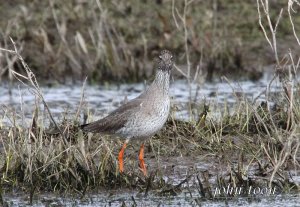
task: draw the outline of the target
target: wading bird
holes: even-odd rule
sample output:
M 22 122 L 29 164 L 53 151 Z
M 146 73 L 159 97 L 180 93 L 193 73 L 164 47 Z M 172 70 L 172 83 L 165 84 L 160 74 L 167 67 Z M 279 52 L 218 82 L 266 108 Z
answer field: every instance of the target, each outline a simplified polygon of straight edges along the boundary
M 129 141 L 134 139 L 143 141 L 139 151 L 139 161 L 140 167 L 145 177 L 147 173 L 144 157 L 144 141 L 152 136 L 162 128 L 168 117 L 170 108 L 169 87 L 170 74 L 173 66 L 173 56 L 169 50 L 162 50 L 160 53 L 155 65 L 156 73 L 155 78 L 151 85 L 141 94 L 136 98 L 126 103 L 110 113 L 110 114 L 103 118 L 94 122 L 87 124 L 81 126 L 81 129 L 86 132 L 98 133 L 116 135 L 126 139 L 119 153 L 118 159 L 119 161 L 119 170 L 122 174 L 124 170 L 123 158 L 125 149 Z

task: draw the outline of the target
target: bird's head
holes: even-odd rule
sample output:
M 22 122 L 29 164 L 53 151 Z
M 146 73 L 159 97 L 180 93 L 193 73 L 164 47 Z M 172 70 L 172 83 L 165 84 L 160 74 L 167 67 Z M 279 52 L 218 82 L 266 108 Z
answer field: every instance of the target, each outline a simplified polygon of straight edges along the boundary
M 168 71 L 167 72 L 171 71 L 172 67 L 174 63 L 173 56 L 171 52 L 167 50 L 162 50 L 159 55 L 158 58 L 158 62 L 157 69 L 164 71 Z

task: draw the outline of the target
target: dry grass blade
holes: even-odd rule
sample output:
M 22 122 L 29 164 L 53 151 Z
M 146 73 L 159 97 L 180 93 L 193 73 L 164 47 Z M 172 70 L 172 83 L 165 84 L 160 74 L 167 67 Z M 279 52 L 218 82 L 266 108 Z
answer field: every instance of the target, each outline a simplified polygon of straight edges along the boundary
M 0 49 L 3 51 L 11 53 L 16 55 L 21 62 L 26 72 L 26 76 L 20 74 L 13 71 L 13 73 L 18 75 L 18 76 L 23 78 L 28 81 L 30 85 L 29 85 L 33 90 L 34 93 L 42 100 L 43 104 L 47 111 L 52 122 L 59 131 L 62 136 L 64 139 L 66 144 L 67 142 L 63 133 L 60 128 L 57 124 L 53 117 L 49 107 L 44 98 L 38 83 L 34 74 L 26 63 L 23 58 L 19 53 L 17 49 L 16 45 L 12 38 L 11 37 L 11 42 L 12 42 L 14 47 L 14 51 L 1 48 Z M 28 85 L 21 81 L 25 86 L 29 86 Z
M 300 60 L 294 62 L 292 52 L 282 58 L 275 57 L 276 69 L 285 69 L 278 72 L 274 70 L 274 76 L 266 88 L 252 101 L 240 87 L 235 87 L 228 78 L 224 78 L 231 89 L 235 102 L 230 110 L 225 99 L 224 107 L 210 101 L 208 105 L 204 104 L 203 110 L 197 105 L 199 86 L 192 101 L 191 87 L 197 80 L 202 68 L 202 59 L 207 58 L 203 50 L 211 49 L 209 55 L 212 64 L 222 56 L 215 50 L 223 44 L 216 37 L 218 4 L 224 5 L 218 1 L 213 1 L 211 21 L 215 31 L 206 39 L 212 47 L 207 49 L 204 44 L 195 56 L 199 59 L 195 76 L 192 78 L 193 57 L 198 37 L 192 29 L 195 24 L 189 22 L 189 15 L 193 10 L 192 4 L 198 2 L 185 0 L 181 10 L 177 1 L 172 1 L 172 15 L 180 37 L 185 52 L 183 58 L 187 65 L 187 72 L 175 65 L 176 70 L 187 79 L 189 90 L 189 114 L 196 110 L 198 117 L 189 121 L 176 120 L 173 115 L 178 111 L 174 109 L 165 128 L 152 139 L 148 148 L 149 156 L 150 176 L 148 180 L 140 177 L 140 173 L 135 155 L 137 146 L 129 147 L 126 161 L 128 174 L 120 174 L 118 170 L 117 157 L 120 144 L 116 138 L 82 133 L 78 126 L 81 111 L 85 109 L 84 92 L 87 78 L 84 82 L 81 91 L 80 102 L 71 120 L 64 115 L 61 123 L 55 122 L 34 73 L 23 59 L 13 40 L 14 51 L 0 48 L 0 50 L 14 56 L 9 63 L 21 62 L 25 72 L 15 71 L 10 67 L 10 74 L 25 85 L 37 98 L 34 112 L 27 128 L 17 122 L 20 118 L 24 119 L 25 115 L 9 110 L 5 104 L 1 109 L 12 125 L 6 127 L 0 117 L 0 147 L 1 159 L 0 205 L 3 183 L 11 188 L 29 189 L 31 201 L 34 193 L 43 190 L 78 193 L 83 196 L 90 191 L 127 188 L 144 190 L 145 196 L 157 191 L 167 195 L 177 195 L 185 190 L 192 199 L 196 198 L 192 191 L 199 189 L 197 197 L 213 198 L 212 189 L 216 186 L 221 188 L 225 186 L 264 186 L 279 185 L 281 191 L 289 192 L 293 188 L 297 187 L 297 183 L 290 178 L 292 170 L 298 173 L 300 168 L 299 162 L 300 100 L 295 94 L 299 93 L 294 74 L 298 69 Z M 112 20 L 105 3 L 97 0 L 93 13 L 93 27 L 87 29 L 88 37 L 83 31 L 72 36 L 75 44 L 70 44 L 68 36 L 68 20 L 59 14 L 54 1 L 50 0 L 50 5 L 55 25 L 59 34 L 60 43 L 58 51 L 64 51 L 56 53 L 57 47 L 49 45 L 51 41 L 45 29 L 35 34 L 41 36 L 44 43 L 44 49 L 53 56 L 64 53 L 73 67 L 94 66 L 103 62 L 112 68 L 111 74 L 120 75 L 120 68 L 126 68 L 125 72 L 134 77 L 138 63 L 133 57 L 139 56 L 146 60 L 152 46 L 147 33 L 138 33 L 143 37 L 142 41 L 135 41 L 143 50 L 133 50 L 121 31 Z M 276 34 L 279 30 L 279 24 L 284 18 L 282 9 L 275 21 L 271 20 L 268 0 L 257 0 L 259 22 L 268 43 L 277 57 Z M 43 112 L 39 107 L 40 99 L 51 120 L 58 130 L 47 130 L 45 126 Z M 271 88 L 279 74 L 282 74 L 282 91 L 274 93 Z M 267 103 L 257 103 L 263 92 Z M 133 10 L 127 9 L 118 13 L 125 16 Z M 207 173 L 202 182 L 198 176 L 202 173 Z M 23 110 L 23 100 L 20 94 L 21 109 Z M 294 10 L 289 0 L 290 12 Z M 265 28 L 271 29 L 271 35 L 267 32 Z M 263 16 L 268 25 L 263 25 Z M 233 195 L 225 195 L 227 200 Z M 79 11 L 84 7 L 78 6 Z M 131 197 L 135 204 L 135 198 Z M 288 72 L 286 77 L 284 72 Z

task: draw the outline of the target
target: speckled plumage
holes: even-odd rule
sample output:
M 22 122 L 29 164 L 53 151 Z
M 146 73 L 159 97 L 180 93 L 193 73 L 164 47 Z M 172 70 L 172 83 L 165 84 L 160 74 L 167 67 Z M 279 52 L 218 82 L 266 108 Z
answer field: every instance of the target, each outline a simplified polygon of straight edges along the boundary
M 142 139 L 149 138 L 162 128 L 168 117 L 170 108 L 169 89 L 169 84 L 170 74 L 173 64 L 173 57 L 170 51 L 164 50 L 160 53 L 158 61 L 155 66 L 157 71 L 153 83 L 140 95 L 136 98 L 126 103 L 110 113 L 109 115 L 99 120 L 82 126 L 82 130 L 88 132 L 108 134 L 113 134 L 124 138 L 128 140 L 131 139 Z

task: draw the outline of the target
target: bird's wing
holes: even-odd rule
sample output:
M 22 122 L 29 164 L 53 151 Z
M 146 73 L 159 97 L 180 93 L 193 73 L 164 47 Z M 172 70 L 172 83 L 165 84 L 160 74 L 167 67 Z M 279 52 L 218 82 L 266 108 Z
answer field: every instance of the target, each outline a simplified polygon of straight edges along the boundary
M 132 100 L 124 104 L 115 110 L 113 111 L 107 116 L 101 119 L 91 123 L 80 126 L 82 130 L 87 132 L 100 133 L 114 133 L 125 125 L 129 118 L 138 111 L 141 105 L 142 101 L 139 97 L 137 98 Z

